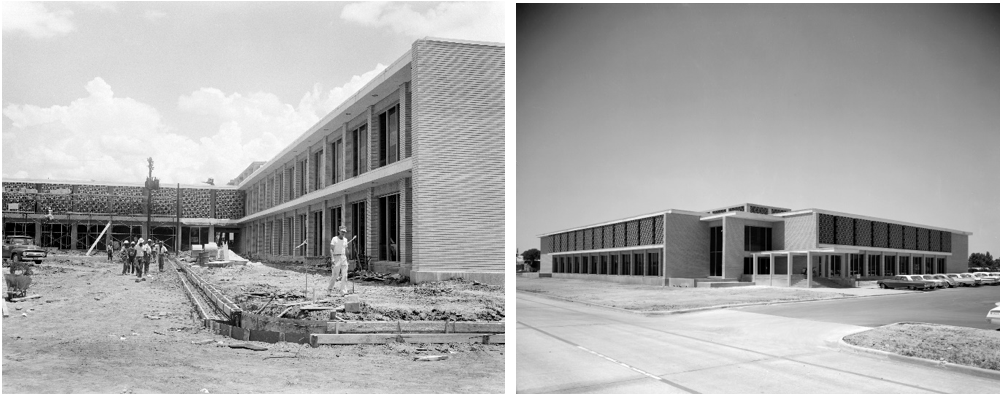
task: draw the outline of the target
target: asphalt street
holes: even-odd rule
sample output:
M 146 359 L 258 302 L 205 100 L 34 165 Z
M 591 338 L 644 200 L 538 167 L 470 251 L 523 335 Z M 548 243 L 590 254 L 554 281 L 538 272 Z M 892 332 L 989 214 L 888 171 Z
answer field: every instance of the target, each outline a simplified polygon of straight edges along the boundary
M 998 325 L 989 324 L 986 320 L 987 313 L 1000 299 L 1000 286 L 962 287 L 929 291 L 907 292 L 903 295 L 896 295 L 869 297 L 831 301 L 823 301 L 744 307 L 737 310 L 748 312 L 869 327 L 876 327 L 898 322 L 923 322 L 986 329 L 997 329 Z
M 866 330 L 862 326 L 731 310 L 716 310 L 664 316 L 645 316 L 551 299 L 517 291 L 516 374 L 517 393 L 916 393 L 999 393 L 999 381 L 936 368 L 879 358 L 839 349 L 837 343 L 843 336 Z

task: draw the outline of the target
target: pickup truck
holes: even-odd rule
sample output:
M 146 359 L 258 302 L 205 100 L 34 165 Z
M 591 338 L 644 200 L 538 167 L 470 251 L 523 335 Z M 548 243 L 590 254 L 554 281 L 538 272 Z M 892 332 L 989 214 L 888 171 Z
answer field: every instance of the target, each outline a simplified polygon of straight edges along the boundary
M 34 244 L 32 237 L 15 235 L 4 237 L 2 249 L 2 255 L 3 259 L 10 259 L 15 262 L 28 261 L 33 261 L 39 265 L 47 256 L 47 252 Z
M 936 283 L 931 281 L 924 280 L 920 276 L 916 277 L 904 275 L 898 275 L 886 279 L 880 280 L 877 283 L 880 288 L 887 289 L 906 288 L 914 290 L 925 289 L 932 289 L 936 288 Z

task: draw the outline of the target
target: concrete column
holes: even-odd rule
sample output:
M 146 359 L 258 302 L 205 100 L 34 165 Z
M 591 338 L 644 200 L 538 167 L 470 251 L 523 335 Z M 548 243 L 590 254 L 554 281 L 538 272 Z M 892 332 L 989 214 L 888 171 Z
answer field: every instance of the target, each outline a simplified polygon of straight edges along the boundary
M 807 276 L 806 280 L 807 288 L 812 288 L 813 274 L 814 264 L 812 253 L 807 252 Z
M 791 287 L 792 282 L 793 266 L 793 258 L 791 252 L 786 255 L 787 259 L 787 287 Z
M 882 253 L 880 255 L 879 273 L 877 274 L 881 277 L 885 277 L 885 261 L 886 255 Z
M 72 249 L 76 249 L 77 238 L 78 228 L 78 223 L 74 222 L 71 222 L 70 244 L 70 248 Z
M 894 273 L 895 275 L 900 274 L 901 274 L 900 265 L 900 255 L 895 253 L 895 260 L 894 264 L 895 268 Z
M 752 281 L 756 286 L 756 280 L 758 273 L 758 267 L 757 256 L 756 254 L 752 254 Z
M 210 242 L 214 240 L 215 236 L 215 226 L 211 224 L 208 229 L 208 235 L 207 237 L 203 237 L 203 242 L 199 244 L 205 244 Z M 144 228 L 143 235 L 146 236 L 145 226 L 144 225 L 143 230 Z
M 823 255 L 821 258 L 821 264 L 822 272 L 820 273 L 821 277 L 830 278 L 830 271 L 831 267 L 830 265 L 832 261 L 832 255 Z
M 769 286 L 772 286 L 775 273 L 775 256 L 776 255 L 773 254 L 769 255 Z

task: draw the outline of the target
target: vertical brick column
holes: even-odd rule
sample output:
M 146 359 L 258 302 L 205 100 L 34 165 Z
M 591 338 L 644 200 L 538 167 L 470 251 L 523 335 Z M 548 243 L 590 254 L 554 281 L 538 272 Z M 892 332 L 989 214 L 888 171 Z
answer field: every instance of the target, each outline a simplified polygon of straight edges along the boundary
M 374 202 L 375 198 L 374 193 L 374 189 L 372 186 L 366 190 L 367 194 L 365 204 L 365 224 L 364 229 L 366 237 L 366 254 L 369 256 L 374 256 L 377 254 L 376 249 L 377 244 L 376 237 L 378 229 L 375 228 L 374 223 L 380 219 L 376 217 L 376 214 L 378 207 Z
M 375 112 L 375 105 L 370 105 L 367 110 L 368 114 L 368 129 L 370 133 L 368 137 L 367 145 L 368 147 L 368 164 L 367 171 L 372 170 L 379 167 L 380 136 L 379 123 L 379 116 L 377 112 Z
M 408 81 L 399 85 L 399 127 L 398 159 L 401 160 L 410 155 L 411 148 L 410 137 L 411 139 L 410 128 L 410 108 L 408 91 L 409 87 Z

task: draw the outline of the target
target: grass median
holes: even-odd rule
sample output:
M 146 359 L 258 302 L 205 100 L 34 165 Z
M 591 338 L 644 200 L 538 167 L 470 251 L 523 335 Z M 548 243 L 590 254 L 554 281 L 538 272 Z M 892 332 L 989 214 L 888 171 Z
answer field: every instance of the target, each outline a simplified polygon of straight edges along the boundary
M 781 288 L 758 287 L 752 286 L 728 288 L 680 288 L 623 284 L 585 280 L 550 278 L 543 279 L 531 278 L 519 278 L 516 285 L 518 290 L 549 295 L 571 300 L 609 306 L 634 311 L 666 311 L 685 310 L 718 306 L 784 302 L 807 300 L 839 298 L 853 295 L 840 293 Z
M 1000 370 L 1000 331 L 932 324 L 900 323 L 877 328 L 845 337 L 844 342 L 853 345 L 908 356 L 992 370 Z

